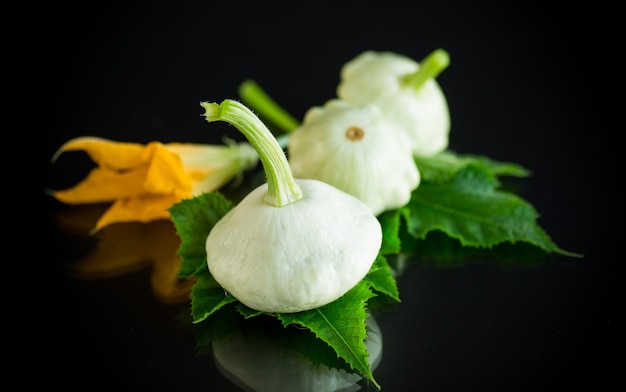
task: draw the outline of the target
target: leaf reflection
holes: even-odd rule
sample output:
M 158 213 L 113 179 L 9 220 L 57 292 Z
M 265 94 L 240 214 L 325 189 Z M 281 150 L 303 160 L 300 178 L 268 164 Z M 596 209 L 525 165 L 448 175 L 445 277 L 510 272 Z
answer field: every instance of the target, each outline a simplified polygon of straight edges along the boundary
M 259 392 L 270 391 L 375 391 L 375 387 L 359 374 L 350 369 L 344 361 L 338 358 L 335 352 L 308 330 L 290 326 L 285 328 L 273 317 L 257 317 L 245 319 L 232 308 L 219 310 L 218 315 L 209 322 L 195 324 L 199 349 L 205 353 L 212 352 L 217 368 L 225 377 L 243 390 Z M 367 337 L 364 342 L 369 354 L 368 360 L 373 372 L 381 361 L 383 344 L 382 333 L 374 317 L 370 315 L 366 320 Z
M 67 208 L 57 214 L 57 220 L 60 228 L 69 233 L 94 240 L 95 244 L 83 257 L 69 265 L 70 272 L 75 276 L 82 279 L 102 279 L 114 277 L 133 272 L 146 268 L 152 268 L 150 278 L 153 291 L 156 297 L 164 303 L 181 303 L 189 300 L 189 295 L 194 279 L 182 279 L 177 276 L 180 265 L 180 258 L 177 253 L 180 242 L 172 222 L 166 219 L 158 220 L 147 223 L 132 222 L 112 224 L 103 228 L 93 235 L 88 233 L 108 206 L 104 204 L 92 204 Z
M 489 264 L 504 269 L 520 270 L 539 267 L 545 265 L 549 260 L 549 254 L 540 248 L 528 243 L 520 242 L 514 243 L 506 242 L 500 243 L 489 248 L 484 248 L 462 245 L 459 240 L 450 237 L 439 231 L 433 231 L 428 233 L 424 239 L 407 238 L 405 233 L 401 233 L 404 253 L 407 259 L 405 263 L 416 263 L 426 267 L 441 268 L 458 268 L 471 264 Z M 390 263 L 392 268 L 400 268 Z M 401 270 L 407 267 L 403 264 Z

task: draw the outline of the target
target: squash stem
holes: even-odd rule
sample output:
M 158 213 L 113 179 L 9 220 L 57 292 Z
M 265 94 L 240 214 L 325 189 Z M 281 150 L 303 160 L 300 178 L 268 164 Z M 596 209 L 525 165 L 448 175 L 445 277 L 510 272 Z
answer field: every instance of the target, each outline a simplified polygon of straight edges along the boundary
M 402 82 L 407 86 L 417 91 L 422 88 L 425 83 L 430 79 L 434 79 L 444 70 L 450 65 L 450 58 L 448 52 L 442 49 L 437 49 L 432 52 L 421 62 L 418 70 L 413 73 L 402 77 Z
M 200 103 L 206 111 L 204 115 L 208 122 L 219 121 L 224 121 L 236 127 L 248 140 L 256 150 L 263 165 L 268 185 L 268 192 L 265 197 L 266 202 L 277 207 L 281 207 L 294 202 L 302 198 L 301 189 L 295 181 L 285 154 L 282 148 L 271 132 L 265 125 L 248 107 L 237 101 L 229 99 L 224 99 L 221 104 L 205 102 Z

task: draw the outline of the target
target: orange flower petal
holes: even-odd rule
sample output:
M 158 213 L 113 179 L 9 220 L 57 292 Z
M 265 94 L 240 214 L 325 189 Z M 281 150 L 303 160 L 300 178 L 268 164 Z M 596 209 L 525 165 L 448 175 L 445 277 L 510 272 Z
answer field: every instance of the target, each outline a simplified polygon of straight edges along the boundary
M 130 171 L 121 173 L 109 170 L 105 170 L 98 168 L 93 169 L 84 180 L 75 186 L 69 189 L 52 192 L 52 195 L 59 201 L 69 204 L 76 204 L 108 202 L 125 197 L 136 196 L 147 193 L 143 188 L 143 184 L 147 174 L 147 167 L 143 167 Z
M 168 210 L 172 205 L 180 200 L 180 199 L 173 195 L 145 195 L 141 196 L 116 200 L 113 204 L 103 215 L 96 224 L 96 230 L 113 223 L 138 221 L 139 222 L 148 222 L 159 219 L 170 219 L 171 216 Z
M 181 157 L 183 165 L 192 184 L 192 196 L 206 192 L 210 192 L 220 188 L 230 181 L 234 179 L 244 170 L 252 168 L 257 164 L 259 157 L 254 148 L 249 143 L 236 143 L 227 141 L 227 145 L 208 145 L 184 143 L 169 143 L 164 146 Z
M 52 159 L 54 161 L 63 152 L 84 150 L 97 165 L 103 167 L 118 170 L 123 170 L 139 166 L 146 163 L 143 153 L 146 147 L 140 143 L 118 142 L 96 137 L 80 137 L 70 140 L 60 147 Z
M 150 164 L 144 187 L 148 192 L 158 194 L 172 194 L 182 198 L 191 196 L 192 183 L 186 172 L 182 162 L 180 156 L 168 150 L 164 145 L 159 142 L 152 142 L 148 144 L 144 153 L 144 159 L 149 160 Z

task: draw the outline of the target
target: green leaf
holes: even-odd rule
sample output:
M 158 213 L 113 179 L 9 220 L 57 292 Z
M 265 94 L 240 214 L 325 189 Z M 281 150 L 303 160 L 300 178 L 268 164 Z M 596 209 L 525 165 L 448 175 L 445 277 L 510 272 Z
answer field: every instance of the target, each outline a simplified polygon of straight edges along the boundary
M 281 327 L 280 333 L 275 336 L 275 340 L 283 346 L 283 347 L 293 349 L 311 361 L 315 365 L 324 365 L 332 369 L 343 370 L 349 373 L 354 372 L 343 358 L 338 357 L 334 349 L 316 336 L 313 332 L 306 328 L 301 328 L 295 325 Z
M 205 321 L 201 323 L 194 325 L 197 336 L 197 348 L 201 354 L 212 352 L 212 344 L 227 345 L 234 341 L 238 341 L 249 348 L 252 356 L 249 360 L 253 367 L 256 360 L 269 360 L 273 363 L 277 360 L 282 363 L 286 363 L 275 357 L 279 356 L 286 361 L 295 360 L 310 362 L 310 374 L 313 378 L 317 370 L 321 370 L 320 365 L 324 365 L 331 369 L 342 370 L 349 373 L 361 374 L 352 370 L 344 360 L 338 357 L 336 353 L 332 348 L 315 336 L 310 330 L 294 325 L 286 327 L 275 317 L 271 317 L 267 314 L 263 317 L 256 317 L 252 319 L 243 318 L 229 306 L 217 311 L 209 322 Z M 263 358 L 255 358 L 258 354 Z M 238 364 L 245 367 L 245 363 Z M 290 377 L 286 373 L 284 377 Z M 319 381 L 324 382 L 322 377 Z M 324 374 L 322 370 L 319 374 Z
M 414 159 L 419 169 L 422 182 L 446 183 L 450 181 L 463 169 L 471 165 L 479 167 L 490 176 L 495 177 L 504 175 L 518 177 L 526 177 L 530 175 L 530 171 L 518 164 L 510 162 L 503 162 L 495 160 L 485 156 L 475 155 L 470 154 L 460 155 L 448 150 L 431 157 L 414 156 Z
M 239 302 L 238 303 L 236 307 L 237 311 L 246 319 L 265 314 L 270 314 L 265 312 L 260 311 L 250 308 L 243 304 Z
M 173 205 L 169 210 L 178 235 L 181 239 L 181 244 L 178 250 L 178 254 L 181 258 L 181 266 L 178 275 L 182 277 L 190 277 L 198 274 L 202 270 L 208 269 L 206 261 L 206 239 L 213 227 L 234 205 L 220 193 L 214 192 L 200 195 L 191 199 L 183 200 Z
M 532 206 L 521 198 L 513 194 L 495 190 L 497 183 L 490 173 L 476 166 L 470 165 L 460 170 L 450 183 L 435 183 L 423 182 L 413 193 L 410 201 L 401 211 L 406 220 L 408 232 L 415 238 L 422 239 L 431 231 L 439 230 L 456 239 L 464 246 L 469 246 L 490 248 L 494 245 L 507 241 L 514 243 L 520 241 L 529 243 L 539 247 L 547 252 L 553 252 L 576 257 L 581 255 L 560 249 L 536 222 L 538 215 Z
M 340 298 L 324 306 L 303 312 L 293 313 L 283 313 L 276 315 L 285 327 L 292 324 L 300 325 L 309 329 L 320 339 L 333 348 L 339 357 L 344 359 L 350 367 L 369 379 L 376 387 L 381 388 L 374 379 L 368 360 L 368 354 L 364 342 L 366 335 L 366 303 L 374 294 L 367 283 L 362 281 Z
M 395 279 L 387 262 L 384 256 L 379 254 L 367 275 L 365 276 L 364 281 L 371 286 L 371 289 L 378 293 L 383 294 L 396 302 L 400 302 L 399 294 Z
M 211 352 L 211 344 L 216 341 L 232 334 L 240 328 L 242 323 L 240 315 L 233 309 L 234 305 L 230 304 L 220 308 L 214 312 L 209 320 L 205 319 L 192 325 L 196 338 L 196 347 L 199 354 L 207 354 Z
M 208 272 L 199 275 L 191 291 L 191 310 L 194 324 L 204 320 L 226 305 L 237 301 L 235 297 L 225 292 L 224 290 Z
M 381 225 L 383 236 L 381 248 L 379 252 L 381 254 L 394 254 L 399 252 L 401 248 L 401 242 L 398 234 L 400 226 L 400 211 L 397 209 L 394 210 L 386 211 L 382 213 L 377 217 Z

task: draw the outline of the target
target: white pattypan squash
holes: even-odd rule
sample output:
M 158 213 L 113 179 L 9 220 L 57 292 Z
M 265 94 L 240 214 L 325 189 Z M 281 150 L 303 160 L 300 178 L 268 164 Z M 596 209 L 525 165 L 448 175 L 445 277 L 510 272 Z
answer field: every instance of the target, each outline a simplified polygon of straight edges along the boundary
M 384 116 L 380 108 L 373 105 L 354 105 L 341 100 L 333 99 L 320 106 L 313 107 L 305 114 L 302 124 L 290 134 L 288 149 L 289 163 L 294 176 L 300 178 L 316 179 L 327 183 L 360 199 L 377 215 L 384 211 L 402 207 L 410 200 L 411 192 L 419 186 L 420 176 L 414 161 L 408 138 L 397 125 Z
M 266 126 L 245 106 L 233 100 L 224 100 L 221 104 L 203 103 L 208 121 L 226 121 L 238 128 L 255 148 L 263 165 L 267 181 L 248 194 L 213 226 L 206 240 L 207 265 L 210 273 L 225 290 L 245 305 L 258 311 L 284 313 L 304 311 L 325 305 L 337 299 L 354 287 L 369 271 L 378 255 L 382 242 L 382 227 L 367 205 L 355 197 L 324 182 L 311 179 L 295 179 L 283 150 Z
M 412 149 L 414 154 L 424 156 L 434 155 L 446 149 L 449 141 L 450 119 L 448 104 L 442 89 L 432 75 L 438 73 L 447 66 L 447 53 L 440 50 L 435 52 L 422 63 L 429 61 L 427 71 L 431 73 L 426 75 L 416 84 L 411 84 L 411 76 L 419 72 L 420 64 L 406 56 L 391 52 L 365 51 L 346 63 L 342 67 L 337 92 L 339 98 L 355 104 L 377 104 L 386 116 L 403 128 L 409 137 Z
M 206 242 L 209 270 L 222 287 L 251 309 L 268 312 L 296 312 L 316 308 L 335 300 L 357 284 L 368 272 L 380 249 L 382 238 L 380 226 L 366 206 L 355 198 L 320 181 L 295 179 L 302 191 L 303 197 L 297 201 L 278 208 L 265 202 L 264 197 L 267 192 L 267 183 L 254 190 L 220 220 L 211 231 Z

